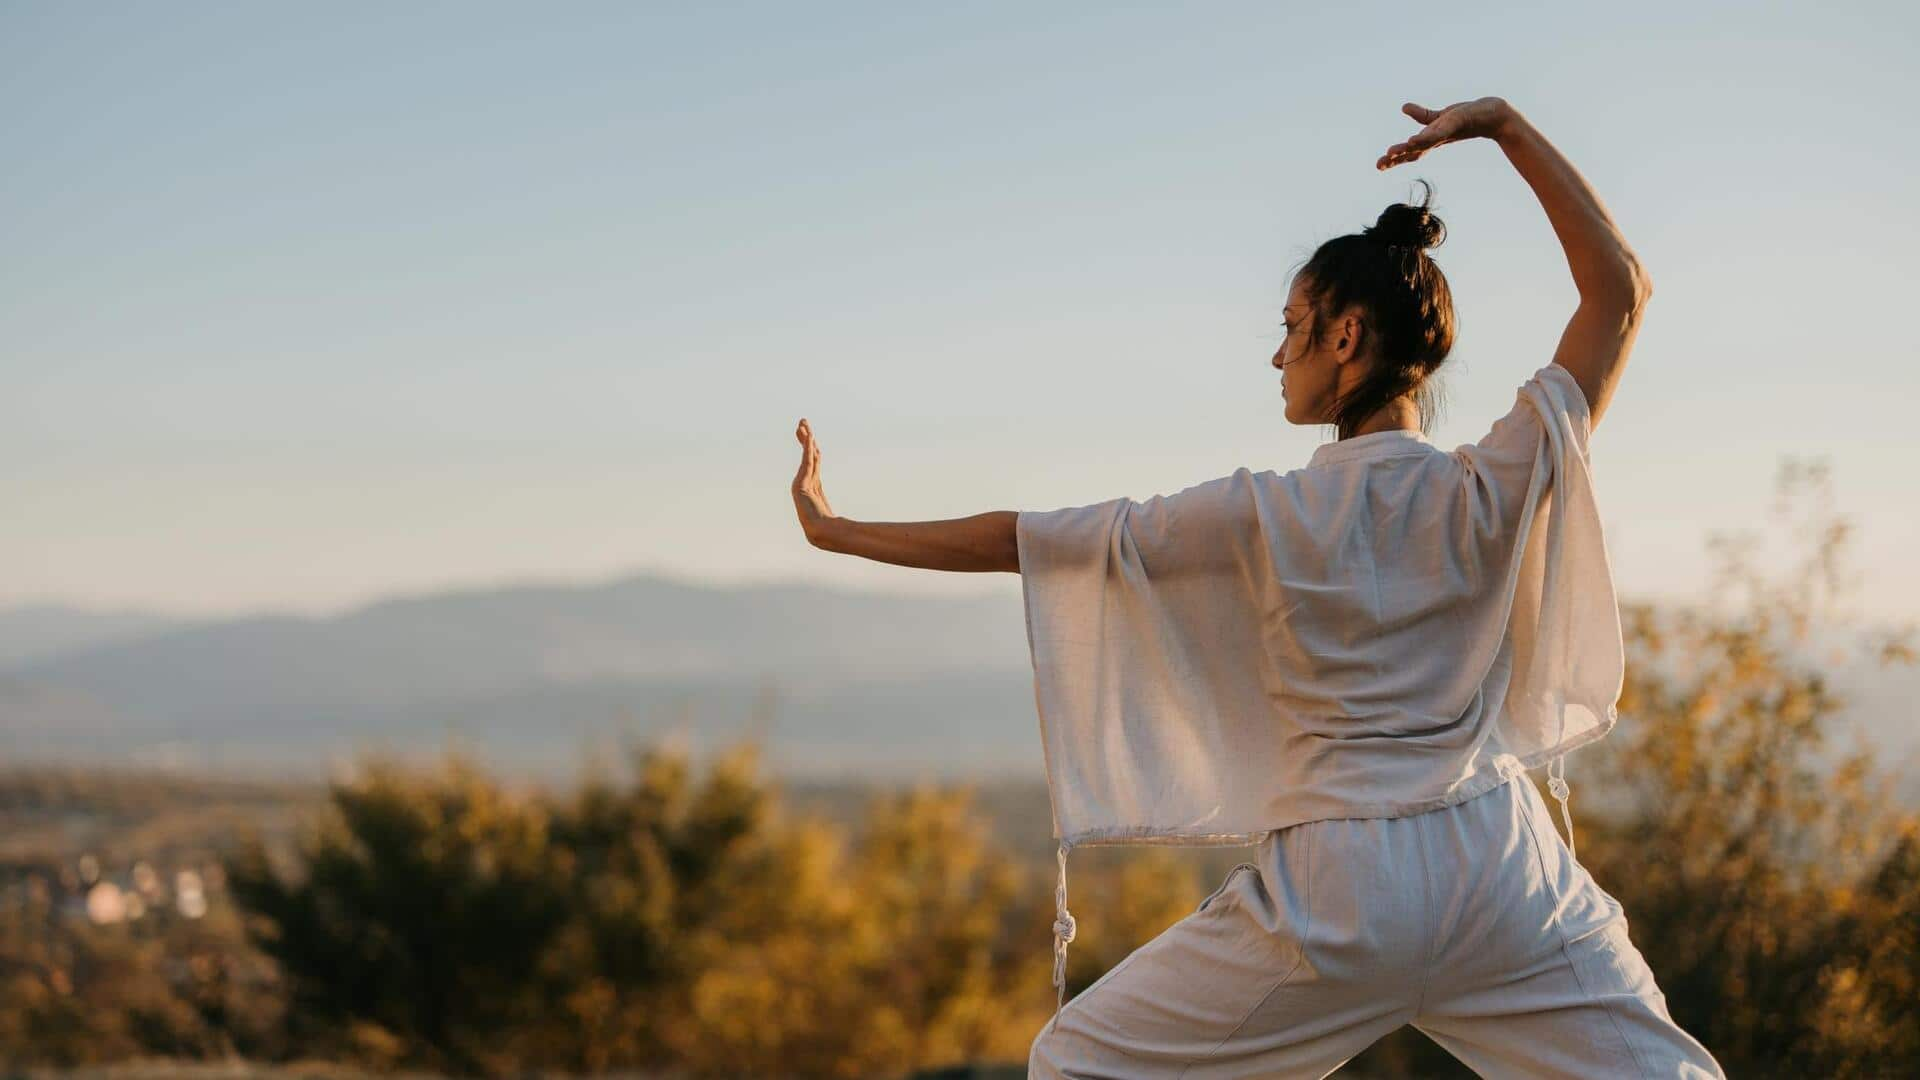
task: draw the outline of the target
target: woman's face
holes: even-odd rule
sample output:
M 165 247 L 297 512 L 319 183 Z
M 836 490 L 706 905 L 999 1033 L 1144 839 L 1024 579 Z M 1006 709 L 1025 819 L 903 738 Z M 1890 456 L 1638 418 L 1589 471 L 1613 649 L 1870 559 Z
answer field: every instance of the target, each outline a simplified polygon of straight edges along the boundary
M 1285 404 L 1285 417 L 1290 423 L 1306 425 L 1325 423 L 1332 405 L 1348 386 L 1358 382 L 1363 373 L 1355 363 L 1358 324 L 1357 311 L 1323 325 L 1319 345 L 1309 349 L 1309 337 L 1315 320 L 1321 318 L 1311 309 L 1304 280 L 1296 277 L 1282 314 L 1288 330 L 1271 363 L 1282 372 L 1282 391 Z

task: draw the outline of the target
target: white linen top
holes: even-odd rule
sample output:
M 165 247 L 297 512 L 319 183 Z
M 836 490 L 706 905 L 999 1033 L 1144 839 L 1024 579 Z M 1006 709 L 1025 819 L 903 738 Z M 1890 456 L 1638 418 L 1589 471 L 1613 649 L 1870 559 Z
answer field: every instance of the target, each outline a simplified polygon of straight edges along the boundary
M 1103 843 L 1254 844 L 1270 830 L 1326 818 L 1403 816 L 1457 804 L 1546 761 L 1552 790 L 1566 814 L 1563 754 L 1611 731 L 1625 671 L 1620 616 L 1590 472 L 1591 415 L 1583 392 L 1566 368 L 1550 362 L 1519 387 L 1513 408 L 1480 440 L 1446 452 L 1415 430 L 1378 431 L 1319 446 L 1305 466 L 1284 472 L 1240 470 L 1172 494 L 1018 514 L 1016 530 L 1026 623 L 1058 854 L 1055 985 L 1064 994 L 1064 956 L 1075 926 L 1065 907 L 1065 859 L 1070 846 Z

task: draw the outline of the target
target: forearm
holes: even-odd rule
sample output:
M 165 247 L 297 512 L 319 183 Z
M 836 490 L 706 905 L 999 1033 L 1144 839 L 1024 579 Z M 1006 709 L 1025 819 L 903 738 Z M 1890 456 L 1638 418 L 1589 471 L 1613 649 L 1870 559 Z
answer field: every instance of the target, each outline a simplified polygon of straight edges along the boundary
M 1584 299 L 1640 301 L 1648 287 L 1645 270 L 1596 195 L 1576 169 L 1525 117 L 1509 105 L 1495 140 L 1539 199 L 1565 252 L 1578 291 Z
M 963 518 L 915 522 L 867 522 L 838 517 L 823 520 L 809 536 L 815 547 L 906 567 L 962 572 L 1019 571 L 1014 511 L 991 511 Z

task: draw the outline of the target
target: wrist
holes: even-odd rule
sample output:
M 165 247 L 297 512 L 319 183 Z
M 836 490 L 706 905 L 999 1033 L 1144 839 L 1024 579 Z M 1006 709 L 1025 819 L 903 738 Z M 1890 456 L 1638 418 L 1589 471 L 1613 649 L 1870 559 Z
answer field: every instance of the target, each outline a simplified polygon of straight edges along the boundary
M 1519 136 L 1525 131 L 1527 124 L 1525 117 L 1516 109 L 1503 99 L 1497 99 L 1493 129 L 1490 137 L 1497 142 L 1504 142 Z
M 837 516 L 823 516 L 813 520 L 805 531 L 811 544 L 817 548 L 828 551 L 838 552 L 843 550 L 844 529 L 845 519 Z

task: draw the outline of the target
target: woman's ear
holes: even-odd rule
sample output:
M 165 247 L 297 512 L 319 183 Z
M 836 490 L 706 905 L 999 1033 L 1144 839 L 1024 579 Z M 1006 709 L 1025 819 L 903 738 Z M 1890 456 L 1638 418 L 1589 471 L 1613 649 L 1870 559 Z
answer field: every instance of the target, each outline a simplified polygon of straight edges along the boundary
M 1340 325 L 1340 336 L 1336 348 L 1345 351 L 1351 344 L 1353 356 L 1360 353 L 1360 343 L 1364 325 L 1363 321 L 1357 314 L 1348 314 L 1342 318 Z

